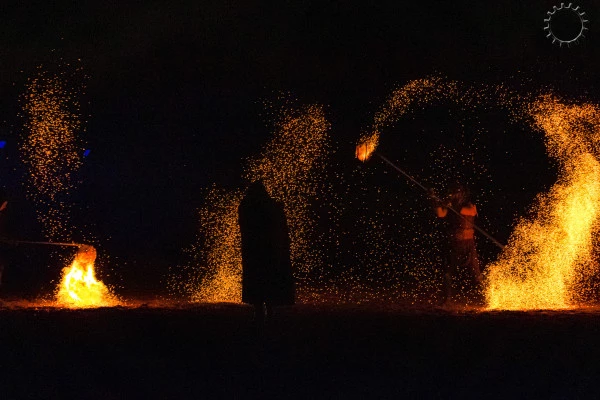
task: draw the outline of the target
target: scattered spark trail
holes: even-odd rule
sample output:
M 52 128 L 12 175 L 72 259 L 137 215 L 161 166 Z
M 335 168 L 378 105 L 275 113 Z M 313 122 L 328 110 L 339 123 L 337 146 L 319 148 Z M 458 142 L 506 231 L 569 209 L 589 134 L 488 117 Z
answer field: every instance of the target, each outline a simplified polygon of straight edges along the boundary
M 26 183 L 28 197 L 36 204 L 36 215 L 42 225 L 45 235 L 52 241 L 68 242 L 72 240 L 73 228 L 70 221 L 71 209 L 70 194 L 76 186 L 76 175 L 82 164 L 83 147 L 77 134 L 83 129 L 78 99 L 78 90 L 70 86 L 65 73 L 61 75 L 54 75 L 40 69 L 36 77 L 29 79 L 25 92 L 22 97 L 24 122 L 24 135 L 20 148 L 23 162 L 28 170 Z M 115 305 L 116 299 L 103 283 L 96 280 L 94 271 L 95 249 L 88 245 L 85 250 L 78 253 L 70 267 L 64 268 L 61 282 L 56 291 L 57 304 L 68 307 L 86 307 Z
M 316 221 L 311 209 L 311 202 L 323 195 L 323 183 L 320 176 L 325 164 L 328 150 L 329 126 L 322 107 L 314 105 L 295 107 L 288 103 L 280 108 L 270 107 L 274 121 L 273 136 L 264 148 L 260 155 L 249 159 L 244 174 L 247 181 L 262 179 L 272 197 L 283 204 L 290 229 L 292 264 L 295 270 L 295 275 L 301 279 L 313 269 L 321 266 L 322 248 L 312 245 L 320 239 L 315 230 Z M 190 293 L 192 301 L 232 301 L 241 302 L 241 243 L 238 221 L 238 207 L 245 190 L 228 191 L 214 187 L 208 191 L 204 205 L 199 211 L 201 228 L 198 240 L 190 251 L 194 259 L 190 278 L 184 279 L 177 275 L 171 278 L 171 291 Z
M 581 292 L 581 282 L 578 277 L 588 278 L 598 271 L 592 256 L 592 243 L 598 228 L 598 217 L 600 209 L 600 164 L 591 144 L 599 137 L 586 137 L 583 126 L 586 122 L 597 127 L 600 122 L 599 108 L 588 104 L 578 105 L 568 105 L 551 96 L 544 96 L 531 105 L 529 110 L 537 127 L 545 133 L 548 154 L 561 164 L 561 173 L 558 180 L 548 193 L 539 196 L 534 207 L 536 213 L 535 218 L 521 220 L 516 226 L 506 250 L 490 268 L 486 292 L 490 309 L 555 309 L 575 307 L 577 298 Z
M 77 138 L 77 131 L 82 128 L 79 103 L 77 102 L 75 90 L 71 89 L 64 78 L 41 71 L 38 75 L 28 81 L 26 91 L 22 97 L 25 120 L 25 134 L 20 147 L 23 161 L 27 168 L 27 194 L 35 202 L 37 218 L 41 222 L 47 236 L 53 240 L 62 241 L 70 241 L 71 229 L 69 224 L 70 204 L 67 199 L 70 192 L 75 186 L 75 174 L 82 165 L 81 156 L 83 149 Z
M 310 272 L 322 258 L 318 247 L 314 245 L 316 220 L 313 216 L 314 212 L 311 208 L 311 201 L 325 195 L 322 178 L 329 150 L 329 133 L 330 125 L 321 106 L 311 105 L 300 109 L 286 109 L 278 116 L 275 129 L 276 133 L 259 156 L 249 160 L 246 177 L 250 181 L 261 179 L 272 197 L 284 205 L 290 232 L 292 264 L 298 277 Z
M 241 236 L 238 221 L 238 207 L 243 195 L 242 191 L 227 191 L 213 186 L 208 192 L 203 207 L 199 210 L 200 224 L 202 228 L 201 236 L 192 251 L 195 264 L 202 266 L 201 271 L 205 274 L 201 277 L 193 273 L 189 282 L 184 282 L 184 290 L 190 294 L 192 302 L 241 302 Z

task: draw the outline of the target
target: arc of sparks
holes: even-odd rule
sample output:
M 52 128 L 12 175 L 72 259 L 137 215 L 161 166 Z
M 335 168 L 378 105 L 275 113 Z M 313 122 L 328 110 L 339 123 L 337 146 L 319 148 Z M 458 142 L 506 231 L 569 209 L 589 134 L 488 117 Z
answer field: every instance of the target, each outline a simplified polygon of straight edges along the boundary
M 418 187 L 429 194 L 431 196 L 437 201 L 442 201 L 436 196 L 431 194 L 431 190 L 422 184 L 409 174 L 400 168 L 380 153 L 374 151 L 374 146 L 367 143 L 362 143 L 357 146 L 356 151 L 357 158 L 361 161 L 366 162 L 374 153 L 386 163 L 404 176 Z M 467 220 L 459 211 L 451 207 L 447 207 L 448 209 L 461 218 L 465 219 L 473 228 L 483 235 L 503 251 L 505 246 L 487 232 L 477 225 L 472 222 Z

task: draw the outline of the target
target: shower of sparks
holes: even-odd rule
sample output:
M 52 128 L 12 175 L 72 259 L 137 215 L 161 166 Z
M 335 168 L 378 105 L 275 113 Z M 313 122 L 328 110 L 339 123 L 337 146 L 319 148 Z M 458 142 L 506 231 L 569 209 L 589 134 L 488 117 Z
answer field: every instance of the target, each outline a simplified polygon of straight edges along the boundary
M 59 306 L 73 308 L 105 307 L 118 305 L 119 301 L 102 282 L 97 280 L 95 276 L 94 265 L 96 257 L 96 250 L 91 246 L 81 246 L 70 267 L 64 268 L 60 285 L 58 287 L 56 295 L 56 302 Z
M 361 137 L 356 147 L 356 157 L 364 163 L 376 150 L 382 137 L 406 116 L 418 117 L 441 113 L 449 118 L 442 123 L 434 119 L 431 129 L 448 129 L 448 139 L 433 146 L 418 134 L 406 135 L 417 143 L 424 143 L 426 151 L 415 154 L 411 171 L 427 186 L 442 190 L 456 178 L 478 188 L 477 203 L 483 214 L 479 222 L 487 230 L 485 214 L 492 214 L 485 204 L 500 195 L 486 164 L 486 137 L 496 127 L 485 127 L 481 115 L 491 112 L 504 114 L 509 124 L 544 133 L 548 154 L 559 163 L 559 179 L 548 192 L 537 197 L 531 218 L 521 217 L 517 222 L 506 249 L 486 269 L 484 293 L 491 309 L 554 309 L 574 306 L 596 271 L 592 245 L 598 229 L 600 186 L 596 181 L 600 168 L 597 159 L 600 147 L 600 113 L 594 105 L 566 105 L 550 95 L 520 94 L 503 86 L 472 86 L 439 78 L 428 78 L 410 82 L 394 91 L 376 114 L 368 134 Z M 248 181 L 263 179 L 271 196 L 284 204 L 292 241 L 292 254 L 301 302 L 410 302 L 432 301 L 440 290 L 443 256 L 439 246 L 445 238 L 428 205 L 408 183 L 393 185 L 385 170 L 375 177 L 376 169 L 354 164 L 352 171 L 332 158 L 335 152 L 329 138 L 329 125 L 320 106 L 293 107 L 289 105 L 271 114 L 274 125 L 273 136 L 260 154 L 248 160 L 244 176 Z M 200 212 L 201 229 L 197 243 L 190 251 L 194 258 L 189 279 L 176 279 L 172 289 L 189 294 L 193 301 L 241 301 L 241 258 L 238 207 L 245 190 L 226 190 L 213 187 L 208 192 Z M 425 135 L 427 120 L 420 124 Z
M 551 96 L 520 96 L 501 87 L 473 88 L 435 78 L 414 81 L 395 91 L 375 118 L 372 135 L 361 138 L 358 146 L 379 141 L 379 132 L 393 124 L 402 116 L 433 101 L 448 99 L 467 109 L 488 108 L 490 104 L 504 109 L 515 122 L 528 123 L 544 133 L 548 154 L 560 163 L 560 178 L 547 194 L 539 194 L 533 209 L 534 218 L 521 218 L 514 229 L 508 244 L 497 260 L 489 266 L 484 289 L 489 309 L 558 309 L 576 306 L 577 297 L 581 297 L 586 283 L 597 271 L 592 249 L 598 226 L 600 187 L 597 177 L 600 172 L 597 149 L 600 129 L 600 114 L 597 107 L 588 104 L 568 106 Z
M 191 302 L 241 302 L 241 236 L 238 221 L 238 207 L 243 195 L 242 191 L 229 191 L 213 187 L 208 191 L 203 207 L 199 210 L 200 224 L 202 231 L 197 245 L 192 250 L 196 266 L 200 266 L 203 276 L 192 275 L 192 280 L 185 283 L 187 292 L 191 294 Z
M 72 240 L 73 228 L 70 221 L 71 209 L 70 195 L 76 186 L 76 176 L 81 166 L 84 149 L 78 135 L 83 129 L 78 98 L 80 90 L 69 85 L 66 73 L 57 75 L 46 72 L 40 69 L 37 76 L 28 80 L 26 90 L 21 99 L 23 105 L 24 133 L 20 148 L 23 162 L 27 169 L 26 185 L 28 197 L 33 200 L 37 217 L 43 228 L 45 235 L 49 240 L 67 242 Z M 62 279 L 57 289 L 56 300 L 58 304 L 68 307 L 87 307 L 111 305 L 115 303 L 115 298 L 102 283 L 95 279 L 94 262 L 96 254 L 94 247 L 86 246 L 84 251 L 80 251 L 70 266 L 64 269 Z
M 319 176 L 324 167 L 329 145 L 329 127 L 323 108 L 319 106 L 294 107 L 287 103 L 285 107 L 269 109 L 275 122 L 272 137 L 259 155 L 248 160 L 244 174 L 247 181 L 262 179 L 271 196 L 283 204 L 290 232 L 292 264 L 297 278 L 302 278 L 316 266 L 320 266 L 322 248 L 313 244 L 320 239 L 315 231 L 316 219 L 311 210 L 311 203 L 323 193 L 323 183 Z M 241 302 L 241 239 L 238 221 L 238 208 L 245 190 L 228 191 L 214 187 L 209 190 L 199 214 L 201 229 L 197 243 L 190 251 L 194 258 L 191 275 L 183 284 L 178 276 L 171 280 L 171 288 L 174 292 L 183 291 L 191 294 L 192 301 L 204 301 L 213 302 L 228 301 Z
M 587 104 L 579 105 L 568 105 L 551 96 L 543 96 L 528 108 L 536 126 L 546 134 L 547 153 L 560 163 L 561 172 L 558 180 L 548 193 L 539 196 L 534 208 L 536 214 L 534 218 L 521 220 L 515 228 L 508 245 L 498 260 L 490 266 L 487 282 L 486 293 L 490 309 L 558 309 L 575 307 L 580 294 L 582 281 L 598 272 L 592 256 L 593 239 L 598 230 L 598 217 L 600 209 L 600 163 L 593 147 L 600 137 L 600 111 L 598 107 Z M 594 127 L 593 135 L 589 134 L 586 124 Z
M 322 176 L 329 150 L 329 133 L 330 125 L 321 106 L 312 105 L 299 109 L 285 109 L 278 117 L 274 136 L 259 156 L 249 160 L 245 177 L 250 181 L 261 179 L 272 197 L 284 205 L 290 233 L 292 265 L 298 277 L 311 271 L 321 258 L 318 247 L 314 246 L 314 241 L 318 239 L 314 231 L 316 221 L 311 205 L 312 201 L 325 194 L 322 180 Z
M 35 202 L 37 218 L 41 222 L 47 236 L 53 240 L 66 241 L 71 239 L 71 227 L 69 223 L 70 207 L 68 196 L 75 184 L 75 176 L 82 164 L 81 155 L 84 149 L 78 141 L 77 133 L 82 127 L 80 111 L 76 90 L 72 89 L 63 77 L 40 71 L 36 77 L 29 80 L 26 91 L 22 97 L 24 119 L 24 136 L 20 146 L 23 161 L 27 169 L 27 194 Z

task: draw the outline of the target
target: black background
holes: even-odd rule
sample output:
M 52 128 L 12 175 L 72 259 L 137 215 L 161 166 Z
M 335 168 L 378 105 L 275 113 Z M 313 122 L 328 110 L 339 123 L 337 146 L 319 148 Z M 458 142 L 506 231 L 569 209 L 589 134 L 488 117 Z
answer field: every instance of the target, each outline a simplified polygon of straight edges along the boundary
M 9 143 L 0 153 L 3 160 L 2 183 L 11 193 L 13 213 L 20 219 L 15 236 L 40 239 L 40 227 L 33 221 L 31 208 L 21 188 L 22 167 L 18 160 L 17 143 L 23 129 L 18 98 L 39 65 L 50 71 L 62 62 L 81 65 L 87 77 L 82 101 L 87 130 L 81 134 L 91 152 L 81 172 L 82 185 L 74 196 L 81 219 L 99 240 L 118 275 L 127 277 L 144 272 L 146 279 L 159 280 L 170 266 L 184 261 L 182 249 L 191 243 L 198 228 L 196 214 L 204 189 L 213 183 L 229 188 L 239 185 L 243 159 L 256 153 L 270 136 L 263 117 L 262 100 L 272 98 L 281 91 L 290 92 L 302 103 L 325 104 L 339 154 L 352 154 L 354 144 L 392 88 L 410 80 L 434 74 L 466 82 L 511 83 L 530 89 L 550 87 L 563 96 L 593 100 L 597 97 L 600 38 L 596 29 L 599 5 L 587 1 L 580 4 L 590 21 L 587 36 L 577 47 L 560 48 L 545 37 L 543 19 L 556 3 L 549 1 L 419 1 L 368 2 L 304 1 L 185 2 L 173 1 L 32 2 L 0 6 L 0 117 L 3 122 L 0 137 Z M 492 175 L 509 196 L 520 196 L 504 213 L 488 211 L 497 235 L 505 241 L 515 214 L 522 213 L 535 194 L 554 182 L 555 172 L 545 155 L 541 137 L 506 136 L 495 139 L 491 131 Z M 383 137 L 382 145 L 395 160 L 411 162 L 391 135 Z M 498 116 L 482 117 L 490 125 L 494 124 Z M 431 135 L 431 144 L 443 140 Z M 511 159 L 501 158 L 509 151 Z

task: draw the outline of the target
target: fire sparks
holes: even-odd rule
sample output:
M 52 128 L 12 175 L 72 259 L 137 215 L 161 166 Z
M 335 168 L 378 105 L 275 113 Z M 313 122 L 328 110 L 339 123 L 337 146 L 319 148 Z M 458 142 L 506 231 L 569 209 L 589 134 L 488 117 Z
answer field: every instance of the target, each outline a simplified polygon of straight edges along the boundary
M 241 238 L 238 223 L 238 207 L 242 197 L 241 191 L 230 192 L 212 186 L 207 194 L 204 206 L 199 210 L 200 224 L 203 229 L 201 242 L 196 245 L 205 251 L 194 250 L 195 262 L 203 266 L 202 270 L 203 276 L 192 275 L 192 280 L 187 285 L 187 289 L 191 294 L 191 302 L 241 302 Z
M 329 124 L 325 118 L 323 108 L 319 106 L 293 107 L 289 105 L 273 110 L 275 123 L 273 136 L 259 156 L 249 159 L 244 174 L 249 182 L 261 178 L 273 198 L 283 203 L 290 228 L 292 262 L 298 276 L 304 275 L 319 264 L 321 249 L 311 244 L 318 240 L 314 229 L 315 217 L 311 214 L 310 202 L 323 192 L 318 174 L 323 169 L 328 149 Z M 202 229 L 197 243 L 191 251 L 194 257 L 194 271 L 183 286 L 176 275 L 170 284 L 174 291 L 184 290 L 191 293 L 191 300 L 216 302 L 223 301 L 241 302 L 241 241 L 238 220 L 238 207 L 243 195 L 244 190 L 227 191 L 213 187 L 208 193 L 204 205 L 199 211 Z
M 368 160 L 379 144 L 380 130 L 392 124 L 401 116 L 407 113 L 415 103 L 424 103 L 430 101 L 443 95 L 442 85 L 440 79 L 423 79 L 410 82 L 401 88 L 394 91 L 385 104 L 376 114 L 372 133 L 364 135 L 361 137 L 356 147 L 356 156 L 360 161 L 364 162 Z
M 69 224 L 69 203 L 66 199 L 75 184 L 74 176 L 81 166 L 83 147 L 78 143 L 77 132 L 82 128 L 79 104 L 76 99 L 76 90 L 70 88 L 65 78 L 40 71 L 36 77 L 29 80 L 26 91 L 22 97 L 25 124 L 24 122 L 25 133 L 21 146 L 22 159 L 28 170 L 27 193 L 36 205 L 37 218 L 42 224 L 48 237 L 60 241 L 70 240 L 71 228 Z
M 67 242 L 71 241 L 72 231 L 69 195 L 76 186 L 76 175 L 82 164 L 83 147 L 78 134 L 83 130 L 80 111 L 80 105 L 77 99 L 79 91 L 71 86 L 66 78 L 67 74 L 51 74 L 40 69 L 37 76 L 29 80 L 25 92 L 22 97 L 24 122 L 24 136 L 20 147 L 23 162 L 26 166 L 28 173 L 26 182 L 28 196 L 35 202 L 37 218 L 42 224 L 45 234 L 50 240 Z M 66 307 L 92 307 L 112 305 L 116 304 L 116 300 L 103 283 L 98 281 L 95 276 L 94 263 L 97 253 L 92 246 L 82 246 L 71 265 L 63 270 L 62 280 L 56 292 L 56 303 Z
M 395 91 L 381 110 L 375 115 L 374 133 L 392 124 L 412 109 L 443 98 L 474 109 L 490 102 L 506 110 L 515 121 L 530 123 L 544 133 L 548 154 L 558 161 L 561 169 L 559 179 L 548 193 L 539 195 L 535 205 L 533 218 L 522 218 L 514 229 L 508 244 L 497 260 L 488 267 L 485 292 L 490 309 L 558 309 L 576 306 L 576 297 L 580 295 L 582 283 L 596 272 L 596 265 L 592 255 L 592 242 L 598 230 L 598 217 L 600 209 L 600 185 L 598 178 L 600 171 L 597 149 L 600 114 L 597 107 L 588 104 L 580 105 L 567 105 L 548 95 L 539 97 L 521 96 L 500 87 L 471 88 L 437 79 L 416 80 Z
M 592 150 L 593 141 L 598 136 L 586 138 L 583 127 L 585 123 L 599 126 L 599 109 L 590 105 L 565 105 L 548 95 L 537 101 L 530 109 L 537 127 L 545 133 L 548 154 L 560 162 L 561 174 L 558 181 L 547 194 L 539 196 L 535 209 L 535 218 L 521 220 L 514 230 L 508 246 L 499 259 L 489 267 L 486 291 L 489 307 L 495 309 L 555 309 L 575 307 L 578 291 L 578 276 L 588 277 L 597 270 L 592 257 L 593 235 L 597 232 L 600 207 L 600 163 Z
M 95 276 L 94 263 L 96 256 L 96 250 L 91 246 L 81 246 L 70 267 L 64 268 L 61 282 L 56 295 L 57 304 L 64 307 L 75 308 L 82 308 L 108 306 L 113 306 L 119 304 L 118 300 L 108 289 L 103 283 L 97 280 Z
M 330 123 L 326 120 L 324 108 L 315 104 L 303 107 L 288 107 L 282 110 L 277 110 L 275 129 L 272 140 L 265 146 L 260 156 L 250 159 L 246 171 L 246 176 L 249 181 L 261 179 L 272 197 L 283 204 L 288 222 L 290 233 L 292 264 L 297 276 L 306 275 L 321 259 L 320 250 L 313 243 L 320 240 L 315 232 L 316 219 L 311 209 L 311 202 L 327 192 L 322 180 L 322 173 L 326 164 L 329 151 L 329 135 Z
M 447 119 L 456 125 L 445 137 L 446 141 L 433 147 L 428 143 L 423 147 L 427 151 L 415 155 L 415 165 L 427 158 L 428 170 L 413 170 L 429 185 L 443 189 L 449 176 L 479 183 L 478 209 L 486 210 L 484 198 L 500 194 L 480 156 L 486 145 L 477 138 L 493 129 L 479 126 L 478 112 L 504 114 L 508 124 L 514 124 L 527 131 L 543 131 L 549 156 L 558 161 L 559 179 L 547 193 L 538 195 L 531 218 L 521 218 L 515 227 L 508 244 L 496 261 L 487 266 L 484 291 L 490 309 L 559 309 L 575 306 L 586 280 L 596 272 L 592 241 L 597 236 L 600 192 L 599 174 L 600 112 L 596 106 L 565 104 L 553 97 L 518 93 L 501 86 L 471 86 L 438 78 L 429 78 L 410 82 L 394 91 L 375 116 L 368 134 L 359 139 L 355 155 L 361 161 L 366 161 L 377 150 L 381 137 L 406 115 L 429 116 L 426 109 L 450 115 L 449 106 L 458 112 Z M 373 171 L 355 163 L 350 175 L 334 164 L 328 136 L 329 125 L 321 107 L 289 108 L 277 116 L 273 137 L 260 154 L 248 161 L 245 176 L 249 180 L 261 178 L 274 198 L 284 203 L 292 237 L 292 254 L 297 277 L 311 301 L 415 300 L 429 298 L 440 288 L 442 259 L 439 230 L 421 217 L 432 210 L 412 193 L 404 195 L 381 184 L 386 178 L 382 174 L 365 186 Z M 193 250 L 196 278 L 188 280 L 187 291 L 194 301 L 240 301 L 241 262 L 237 208 L 244 191 L 211 188 L 201 211 L 202 232 Z M 326 223 L 319 225 L 319 213 L 328 214 Z M 419 143 L 419 137 L 411 131 L 410 138 Z M 440 129 L 437 121 L 432 128 Z M 328 236 L 316 234 L 319 230 Z

